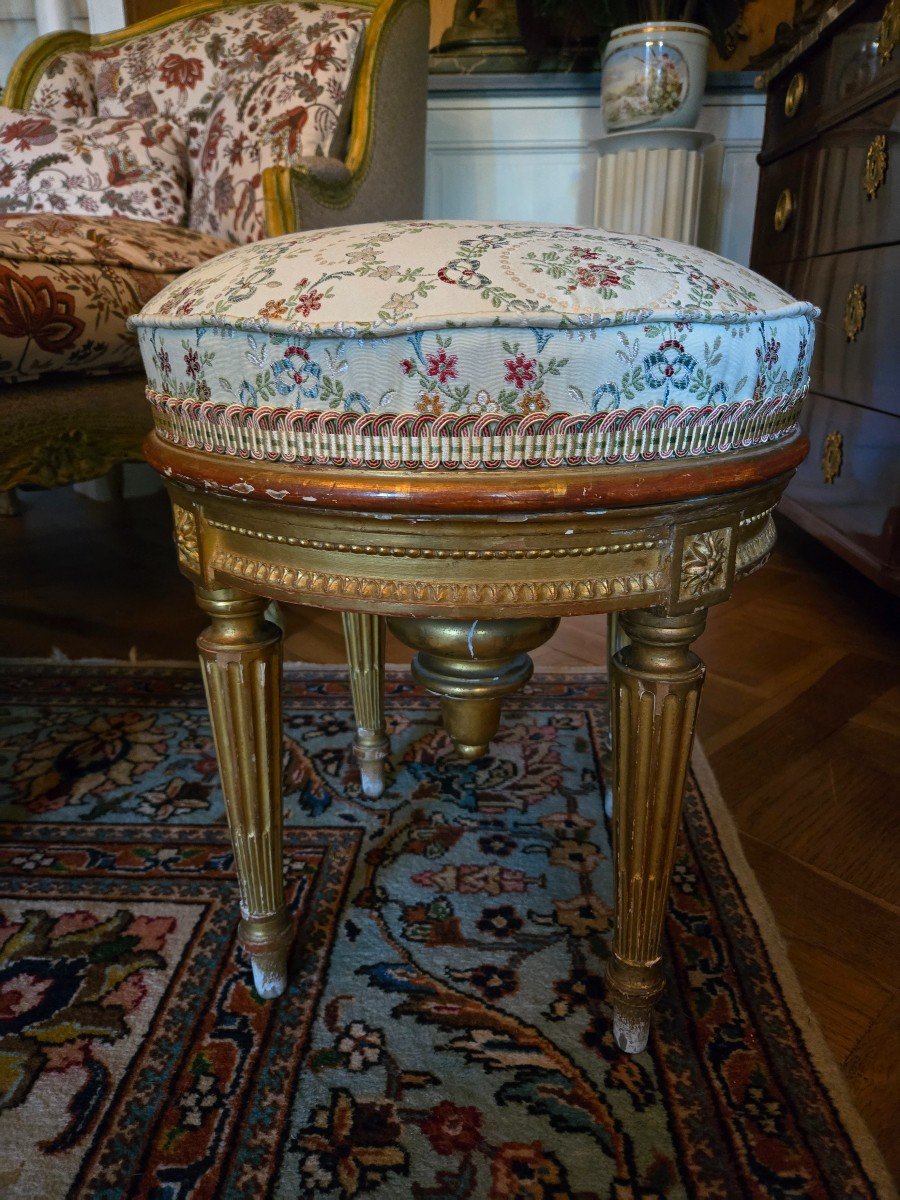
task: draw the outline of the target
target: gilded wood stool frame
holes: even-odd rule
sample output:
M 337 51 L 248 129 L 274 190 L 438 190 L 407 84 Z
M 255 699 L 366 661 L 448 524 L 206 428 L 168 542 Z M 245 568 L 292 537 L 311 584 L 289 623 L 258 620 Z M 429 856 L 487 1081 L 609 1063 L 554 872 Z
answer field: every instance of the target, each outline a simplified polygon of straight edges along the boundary
M 151 433 L 145 456 L 164 475 L 173 502 L 178 559 L 211 623 L 198 641 L 241 891 L 240 937 L 251 958 L 258 992 L 268 998 L 284 991 L 291 932 L 281 880 L 280 630 L 264 621 L 265 604 L 272 599 L 342 611 L 358 731 L 355 748 L 366 796 L 379 795 L 389 746 L 384 724 L 384 623 L 416 651 L 413 673 L 440 700 L 445 724 L 464 758 L 484 754 L 499 722 L 501 698 L 531 676 L 528 651 L 548 639 L 562 616 L 584 613 L 617 614 L 610 674 L 616 920 L 607 977 L 617 1042 L 624 1051 L 638 1052 L 647 1045 L 652 1007 L 664 987 L 659 948 L 704 667 L 690 646 L 703 630 L 708 607 L 728 599 L 735 580 L 761 566 L 774 544 L 773 508 L 807 448 L 799 434 L 765 448 L 692 459 L 574 470 L 391 472 L 386 470 L 304 469 L 226 459 L 175 446 Z

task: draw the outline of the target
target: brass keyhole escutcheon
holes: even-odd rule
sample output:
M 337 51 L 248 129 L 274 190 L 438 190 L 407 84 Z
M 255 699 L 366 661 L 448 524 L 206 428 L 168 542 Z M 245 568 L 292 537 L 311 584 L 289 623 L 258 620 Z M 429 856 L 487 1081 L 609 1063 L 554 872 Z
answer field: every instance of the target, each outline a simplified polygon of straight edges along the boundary
M 879 54 L 882 64 L 886 64 L 892 57 L 894 48 L 900 35 L 900 0 L 888 0 L 882 16 L 879 28 Z
M 786 188 L 780 193 L 776 205 L 774 219 L 774 227 L 777 233 L 783 232 L 790 223 L 794 215 L 796 206 L 792 189 Z
M 888 161 L 887 142 L 886 135 L 878 134 L 873 139 L 868 148 L 863 179 L 863 184 L 868 200 L 874 199 L 886 176 Z
M 796 114 L 807 92 L 807 78 L 803 72 L 797 72 L 791 79 L 785 96 L 784 109 L 786 117 L 793 118 Z
M 843 323 L 845 333 L 848 341 L 855 341 L 863 326 L 866 313 L 866 286 L 858 283 L 853 285 L 848 294 L 845 304 Z
M 838 431 L 830 431 L 824 440 L 821 464 L 824 483 L 833 484 L 841 472 L 843 460 L 843 435 Z

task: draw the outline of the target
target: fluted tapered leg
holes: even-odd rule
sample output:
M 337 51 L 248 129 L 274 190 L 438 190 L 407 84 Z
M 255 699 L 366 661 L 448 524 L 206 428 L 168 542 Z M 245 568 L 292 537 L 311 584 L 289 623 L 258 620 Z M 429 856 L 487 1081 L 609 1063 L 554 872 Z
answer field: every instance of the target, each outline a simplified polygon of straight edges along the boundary
M 198 604 L 211 617 L 211 624 L 197 639 L 239 883 L 241 914 L 239 938 L 250 956 L 256 990 L 263 999 L 276 998 L 285 990 L 287 956 L 293 932 L 285 902 L 282 871 L 283 818 L 282 797 L 281 630 L 264 620 L 266 600 L 229 589 L 209 591 L 196 589 Z
M 385 731 L 384 706 L 385 621 L 383 617 L 357 612 L 344 612 L 342 616 L 350 677 L 350 681 L 357 731 L 353 749 L 359 765 L 363 795 L 375 799 L 384 791 L 385 764 L 390 751 L 390 743 Z
M 614 1035 L 620 1048 L 633 1054 L 646 1048 L 652 1008 L 663 989 L 660 946 L 704 666 L 689 645 L 704 630 L 706 615 L 704 610 L 671 618 L 648 610 L 620 614 L 621 631 L 630 641 L 613 655 L 610 685 L 614 764 L 613 839 L 616 913 L 613 951 L 607 967 L 608 988 L 614 1011 Z
M 606 649 L 607 677 L 611 695 L 613 671 L 612 665 L 615 654 L 627 644 L 628 640 L 622 629 L 619 612 L 610 612 L 607 616 L 607 636 Z M 611 818 L 613 814 L 614 786 L 614 764 L 612 726 L 612 718 L 610 712 L 610 722 L 605 750 L 602 761 L 604 780 L 604 809 L 607 817 Z

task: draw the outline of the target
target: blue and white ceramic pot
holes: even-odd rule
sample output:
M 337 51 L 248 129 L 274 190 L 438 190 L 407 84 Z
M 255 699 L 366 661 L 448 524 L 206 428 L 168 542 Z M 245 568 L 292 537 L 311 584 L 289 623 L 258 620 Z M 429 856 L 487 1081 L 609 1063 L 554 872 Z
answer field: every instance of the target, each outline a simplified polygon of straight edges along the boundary
M 613 31 L 603 56 L 601 86 L 602 110 L 607 129 L 612 130 L 674 126 L 691 129 L 697 122 L 705 88 L 710 35 L 705 27 L 693 23 L 672 21 L 624 26 Z

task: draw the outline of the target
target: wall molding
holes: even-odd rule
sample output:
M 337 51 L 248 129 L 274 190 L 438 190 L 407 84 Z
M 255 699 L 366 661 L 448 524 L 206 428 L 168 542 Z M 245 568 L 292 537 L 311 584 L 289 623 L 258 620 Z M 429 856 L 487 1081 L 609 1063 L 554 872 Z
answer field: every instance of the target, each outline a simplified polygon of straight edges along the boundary
M 485 79 L 431 76 L 428 109 L 425 216 L 433 218 L 518 219 L 589 225 L 593 224 L 596 155 L 590 144 L 604 135 L 597 81 L 570 76 L 562 83 L 536 76 L 532 86 L 526 78 Z M 755 160 L 762 140 L 765 98 L 744 78 L 707 93 L 698 126 L 716 137 L 704 160 L 704 185 L 698 244 L 741 262 L 749 262 L 758 168 Z

